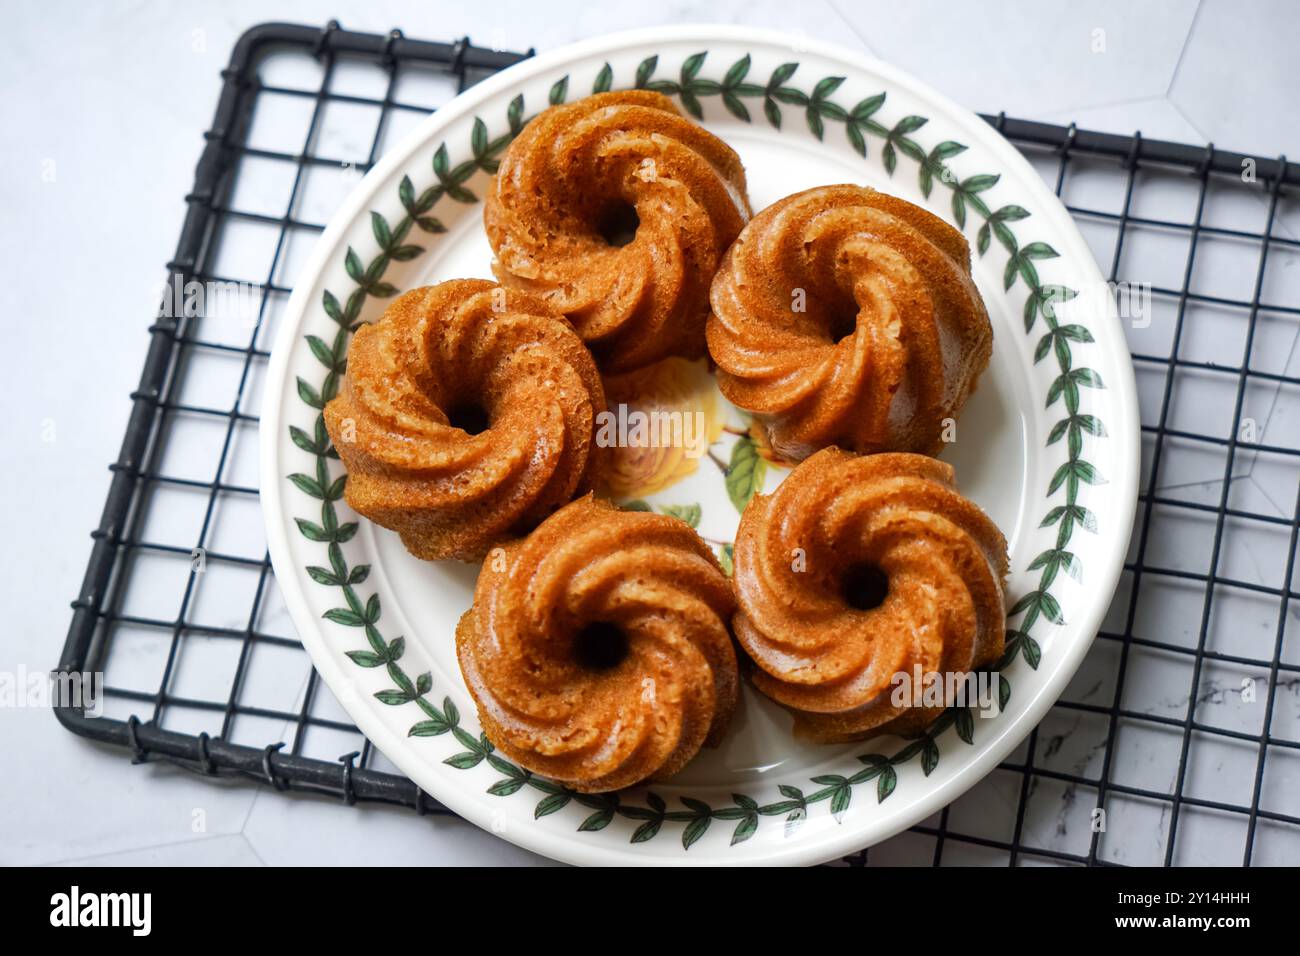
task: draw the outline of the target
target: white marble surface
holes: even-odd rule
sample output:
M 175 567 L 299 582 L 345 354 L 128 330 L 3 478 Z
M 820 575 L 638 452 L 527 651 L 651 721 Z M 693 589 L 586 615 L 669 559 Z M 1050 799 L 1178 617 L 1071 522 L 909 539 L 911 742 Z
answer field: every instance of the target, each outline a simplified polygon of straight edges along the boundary
M 0 670 L 47 669 L 56 661 L 96 524 L 148 337 L 149 299 L 170 254 L 229 48 L 244 28 L 271 19 L 318 23 L 335 16 L 351 28 L 441 39 L 464 35 L 504 49 L 544 48 L 630 26 L 708 20 L 764 25 L 848 44 L 900 65 L 973 109 L 1090 127 L 1300 158 L 1300 117 L 1292 45 L 1300 30 L 1300 9 L 1281 0 L 1168 0 L 1157 2 L 852 3 L 848 1 L 755 2 L 410 4 L 391 1 L 80 4 L 46 0 L 12 4 L 0 46 L 0 210 L 0 257 L 6 278 L 0 291 L 16 405 L 0 424 L 7 513 L 0 563 L 7 611 Z M 0 709 L 0 863 L 545 863 L 458 820 L 418 820 L 407 811 L 344 808 L 320 798 L 288 799 L 253 787 L 216 785 L 159 766 L 133 767 L 120 753 L 68 736 L 45 709 Z M 1034 844 L 1074 851 L 1086 846 L 1086 813 L 1092 798 L 1043 783 L 1032 796 L 1024 833 Z M 1040 732 L 1039 763 L 1074 772 L 1098 772 L 1105 722 L 1072 713 L 1050 719 Z M 999 771 L 953 811 L 952 826 L 1007 839 L 1021 779 Z M 1177 862 L 1231 862 L 1241 856 L 1236 824 L 1185 815 L 1183 826 L 1197 833 Z M 1116 858 L 1143 862 L 1161 853 L 1159 806 L 1126 815 Z M 1167 743 L 1136 748 L 1132 765 L 1116 767 L 1118 778 L 1168 791 L 1173 783 Z M 1115 646 L 1101 643 L 1076 681 L 1073 698 L 1107 703 L 1113 693 Z M 872 854 L 875 862 L 928 863 L 933 841 L 907 833 Z M 1133 709 L 1181 712 L 1189 692 L 1174 685 L 1166 701 L 1148 685 Z M 1227 756 L 1190 768 L 1191 786 L 1213 796 Z M 1003 854 L 952 844 L 944 853 L 947 862 L 1000 862 Z M 1206 675 L 1199 697 L 1212 704 L 1238 677 Z M 1276 862 L 1300 859 L 1293 836 L 1258 852 Z M 194 810 L 205 811 L 206 832 L 194 833 Z M 1128 687 L 1147 661 L 1135 654 Z

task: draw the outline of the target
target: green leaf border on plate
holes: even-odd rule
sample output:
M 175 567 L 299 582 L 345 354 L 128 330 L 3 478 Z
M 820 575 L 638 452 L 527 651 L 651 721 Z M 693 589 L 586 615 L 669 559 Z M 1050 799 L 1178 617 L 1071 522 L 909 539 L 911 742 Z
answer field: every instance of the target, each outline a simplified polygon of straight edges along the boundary
M 468 158 L 454 166 L 446 142 L 432 156 L 433 183 L 417 194 L 410 176 L 404 176 L 397 191 L 405 214 L 397 224 L 372 211 L 371 229 L 380 251 L 368 264 L 349 246 L 343 265 L 355 285 L 343 299 L 325 290 L 321 307 L 337 327 L 332 342 L 306 335 L 310 351 L 322 367 L 318 381 L 296 380 L 299 399 L 317 412 L 312 434 L 290 425 L 291 441 L 314 458 L 313 474 L 296 473 L 286 477 L 300 492 L 320 502 L 318 519 L 294 518 L 302 536 L 324 545 L 327 564 L 304 569 L 317 584 L 338 589 L 344 604 L 324 613 L 324 619 L 361 631 L 366 646 L 346 653 L 357 667 L 385 670 L 392 686 L 373 694 L 384 705 L 417 708 L 422 716 L 407 730 L 410 737 L 451 737 L 459 748 L 443 762 L 461 771 L 487 764 L 502 776 L 486 788 L 489 794 L 508 798 L 526 789 L 540 794 L 533 817 L 548 817 L 573 803 L 589 811 L 577 828 L 580 832 L 601 832 L 618 816 L 637 824 L 629 839 L 634 845 L 656 839 L 667 824 L 680 828 L 681 845 L 687 850 L 715 824 L 731 828 L 731 846 L 753 838 L 765 818 L 783 818 L 786 837 L 796 833 L 814 805 L 824 803 L 837 822 L 849 810 L 856 788 L 873 781 L 876 801 L 888 800 L 898 782 L 896 767 L 919 757 L 923 775 L 930 775 L 941 761 L 939 738 L 951 728 L 966 746 L 974 743 L 974 719 L 969 707 L 952 707 L 893 754 L 867 753 L 857 757 L 863 768 L 850 775 L 818 775 L 802 785 L 777 784 L 780 798 L 764 803 L 737 792 L 725 806 L 682 795 L 678 810 L 651 789 L 640 793 L 583 794 L 531 773 L 500 756 L 486 736 L 464 730 L 458 708 L 449 696 L 435 704 L 431 673 L 410 676 L 402 666 L 404 638 L 385 638 L 379 628 L 382 610 L 377 593 L 364 598 L 358 587 L 369 577 L 369 565 L 349 565 L 343 547 L 357 533 L 357 522 L 340 522 L 336 505 L 343 497 L 346 475 L 332 475 L 331 459 L 337 459 L 319 411 L 336 395 L 346 365 L 347 345 L 367 298 L 388 299 L 400 291 L 383 278 L 391 262 L 412 261 L 428 248 L 410 240 L 414 229 L 432 236 L 446 229 L 432 213 L 442 200 L 471 204 L 479 199 L 465 184 L 478 172 L 495 174 L 500 154 L 524 126 L 522 93 L 506 109 L 507 132 L 492 139 L 482 118 L 474 118 Z M 1047 497 L 1064 496 L 1040 521 L 1040 527 L 1056 527 L 1055 546 L 1035 556 L 1027 567 L 1040 573 L 1036 587 L 1018 598 L 1009 610 L 1005 653 L 996 666 L 1001 708 L 1010 700 L 1011 682 L 1003 672 L 1019 657 L 1036 670 L 1043 650 L 1032 633 L 1040 618 L 1057 625 L 1065 622 L 1053 586 L 1061 570 L 1081 581 L 1083 564 L 1069 546 L 1077 528 L 1096 533 L 1097 516 L 1077 502 L 1081 485 L 1105 483 L 1095 466 L 1084 458 L 1085 440 L 1108 436 L 1102 421 L 1080 411 L 1081 390 L 1105 387 L 1096 370 L 1075 364 L 1074 347 L 1095 341 L 1086 326 L 1057 323 L 1056 305 L 1076 297 L 1076 290 L 1042 282 L 1036 265 L 1059 255 L 1047 242 L 1019 243 L 1013 227 L 1031 214 L 1015 203 L 993 208 L 985 194 L 999 182 L 996 173 L 957 178 L 945 162 L 967 148 L 947 139 L 927 149 L 912 135 L 927 125 L 927 117 L 906 114 L 887 125 L 882 116 L 887 94 L 882 92 L 850 105 L 833 100 L 845 77 L 827 76 L 805 88 L 791 82 L 800 67 L 796 61 L 782 64 L 763 82 L 750 77 L 752 58 L 746 54 L 715 79 L 703 74 L 707 50 L 685 58 L 677 78 L 655 78 L 659 56 L 646 57 L 636 69 L 633 86 L 675 96 L 689 115 L 703 119 L 702 99 L 715 98 L 738 121 L 755 122 L 746 101 L 759 102 L 765 122 L 780 131 L 788 111 L 801 110 L 810 133 L 823 140 L 832 124 L 840 124 L 852 149 L 865 158 L 871 139 L 880 141 L 882 163 L 891 177 L 897 170 L 899 153 L 916 163 L 919 188 L 927 198 L 938 185 L 950 189 L 953 220 L 964 230 L 972 213 L 982 221 L 976 232 L 975 252 L 983 258 L 995 238 L 1008 256 L 1003 272 L 1004 291 L 1022 282 L 1028 292 L 1022 316 L 1026 335 L 1037 335 L 1034 364 L 1052 357 L 1058 370 L 1045 398 L 1047 408 L 1060 404 L 1064 413 L 1049 433 L 1048 446 L 1064 443 L 1064 458 L 1050 480 Z M 725 486 L 738 511 L 762 484 L 763 459 L 743 439 L 734 446 Z M 567 101 L 570 82 L 567 74 L 550 86 L 549 105 Z M 596 77 L 593 93 L 619 88 L 607 62 Z

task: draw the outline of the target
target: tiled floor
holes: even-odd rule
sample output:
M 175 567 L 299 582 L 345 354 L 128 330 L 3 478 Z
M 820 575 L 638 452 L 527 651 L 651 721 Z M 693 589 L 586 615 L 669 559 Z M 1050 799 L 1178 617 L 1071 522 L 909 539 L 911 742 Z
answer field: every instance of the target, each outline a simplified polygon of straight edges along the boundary
M 19 394 L 35 396 L 2 446 L 25 507 L 14 529 L 55 572 L 36 573 L 33 553 L 5 553 L 6 576 L 24 596 L 0 668 L 53 664 L 94 525 L 144 344 L 145 296 L 167 256 L 221 62 L 240 28 L 264 18 L 319 21 L 323 14 L 305 4 L 232 4 L 204 14 L 147 6 L 61 30 L 62 43 L 95 42 L 98 91 L 75 72 L 47 79 L 44 93 L 3 97 L 6 126 L 32 130 L 27 140 L 0 146 L 17 163 L 39 171 L 47 157 L 63 172 L 47 189 L 0 185 L 16 221 L 68 221 L 71 252 L 30 244 L 6 229 L 0 247 L 37 289 L 72 287 L 76 302 L 110 302 L 106 309 L 78 308 L 19 328 Z M 330 8 L 348 27 L 442 37 L 465 34 L 504 48 L 549 47 L 582 36 L 670 20 L 735 20 L 854 45 L 903 67 L 972 108 L 1246 150 L 1299 155 L 1300 109 L 1284 81 L 1298 14 L 1283 4 L 1181 3 L 963 6 L 824 2 L 683 4 L 666 9 L 584 5 L 581 16 L 558 16 L 533 4 L 427 9 L 394 2 Z M 288 799 L 246 786 L 217 786 L 162 767 L 131 767 L 121 754 L 72 739 L 44 712 L 17 710 L 0 715 L 0 736 L 15 761 L 0 779 L 0 803 L 20 810 L 0 817 L 0 862 L 478 862 L 544 862 L 469 825 L 380 808 L 345 809 L 317 798 Z M 1224 655 L 1268 660 L 1278 628 L 1277 599 L 1250 586 L 1280 587 L 1288 542 L 1282 525 L 1246 518 L 1226 524 L 1214 596 L 1206 618 L 1203 584 L 1170 574 L 1127 575 L 1105 628 L 1152 641 L 1129 649 L 1110 779 L 1123 786 L 1169 794 L 1176 785 L 1183 737 L 1163 721 L 1183 719 L 1193 695 L 1190 657 L 1204 624 L 1207 647 Z M 223 704 L 229 695 L 233 643 L 202 630 L 244 626 L 263 546 L 255 497 L 234 489 L 216 496 L 208 546 L 222 558 L 192 596 L 172 689 L 195 701 Z M 285 638 L 252 646 L 239 699 L 263 710 L 222 727 L 222 713 L 201 707 L 169 709 L 163 724 L 259 744 L 281 737 L 300 706 L 308 667 L 272 586 L 258 611 L 258 631 Z M 1145 561 L 1171 572 L 1205 572 L 1215 518 L 1178 503 L 1218 504 L 1226 461 L 1220 444 L 1166 437 L 1157 483 L 1159 528 L 1146 543 Z M 1244 354 L 1248 309 L 1200 301 L 1186 307 L 1176 356 L 1185 361 L 1300 376 L 1295 313 L 1259 313 L 1250 357 Z M 146 536 L 184 551 L 143 554 L 127 599 L 142 617 L 174 616 L 208 495 L 160 484 Z M 1116 263 L 1114 223 L 1103 214 L 1081 223 L 1104 271 L 1161 289 L 1181 289 L 1189 245 L 1187 228 L 1132 226 Z M 1035 776 L 1020 824 L 1020 842 L 1049 851 L 1087 853 L 1096 788 Z M 1206 800 L 1250 804 L 1256 746 L 1207 733 L 1192 735 L 1183 791 Z M 1033 765 L 1073 777 L 1100 778 L 1108 720 L 1086 710 L 1059 708 L 1037 732 Z M 1111 819 L 1098 854 L 1115 862 L 1159 862 L 1167 852 L 1168 804 L 1119 793 L 1106 802 Z M 1237 379 L 1215 368 L 1178 367 L 1165 413 L 1170 427 L 1227 434 Z M 1262 452 L 1237 455 L 1229 506 L 1254 515 L 1292 518 L 1298 476 L 1292 458 Z M 1161 415 L 1178 312 L 1170 296 L 1153 295 L 1149 323 L 1128 323 L 1147 423 Z M 1205 665 L 1195 689 L 1195 720 L 1211 727 L 1257 733 L 1264 711 L 1241 700 L 1242 679 L 1261 677 L 1258 667 L 1221 661 Z M 1014 834 L 1023 776 L 998 770 L 950 810 L 947 828 L 1002 843 Z M 1249 299 L 1259 245 L 1225 235 L 1202 240 L 1190 288 L 1206 296 Z M 1239 862 L 1244 835 L 1239 816 L 1184 807 L 1172 858 L 1179 863 Z M 122 628 L 109 681 L 153 690 L 173 635 L 142 625 Z M 1292 387 L 1263 379 L 1244 397 L 1261 443 L 1295 448 L 1300 398 Z M 226 428 L 198 417 L 166 451 L 169 473 L 209 480 Z M 1196 182 L 1152 172 L 1131 215 L 1186 225 L 1196 213 Z M 1063 196 L 1070 205 L 1116 214 L 1125 193 L 1112 168 L 1079 162 L 1069 170 Z M 1121 645 L 1100 639 L 1064 700 L 1107 707 L 1115 699 Z M 313 701 L 304 752 L 332 760 L 358 743 L 342 710 L 322 688 Z M 277 230 L 243 222 L 218 268 L 231 277 L 263 282 Z M 210 354 L 185 378 L 186 403 L 228 407 L 243 361 Z M 312 168 L 294 212 L 305 223 L 323 223 L 356 178 L 347 166 Z M 247 170 L 234 201 L 239 208 L 279 215 L 292 184 L 270 160 Z M 1202 221 L 1216 228 L 1258 231 L 1268 210 L 1264 198 L 1230 190 L 1208 197 Z M 260 112 L 253 136 L 269 149 L 300 147 L 302 99 L 288 97 Z M 0 86 L 15 90 L 52 25 L 47 11 L 19 18 L 15 56 L 0 66 Z M 1276 306 L 1300 307 L 1296 248 L 1271 251 L 1262 299 Z M 364 154 L 374 122 L 355 112 L 327 116 L 322 135 L 338 158 Z M 242 424 L 232 432 L 222 478 L 235 487 L 256 487 L 255 432 Z M 872 851 L 871 863 L 929 863 L 936 837 L 910 832 Z M 1300 861 L 1300 840 L 1291 829 L 1261 821 L 1258 862 Z M 75 140 L 49 122 L 43 102 L 91 111 L 100 95 L 117 122 L 86 121 Z M 1264 779 L 1260 805 L 1293 798 L 1300 760 L 1283 749 Z M 1300 732 L 1300 682 L 1278 685 L 1272 732 L 1293 741 Z M 949 840 L 943 862 L 1005 863 L 1005 850 Z M 434 104 L 447 95 L 416 76 L 402 82 L 401 98 Z M 309 62 L 275 64 L 277 84 L 312 83 Z M 69 280 L 65 259 L 94 242 L 104 253 Z M 1300 233 L 1300 205 L 1288 205 L 1274 231 L 1293 242 Z M 1300 664 L 1300 629 L 1293 601 L 1283 659 Z M 241 409 L 255 414 L 262 361 L 254 360 Z M 362 68 L 341 78 L 358 95 L 373 95 L 374 76 Z M 300 257 L 289 242 L 274 279 L 288 286 Z M 263 343 L 285 296 L 272 292 L 259 342 Z M 92 141 L 104 168 L 84 167 L 79 146 Z M 41 441 L 45 422 L 57 422 L 58 441 Z M 6 301 L 13 315 L 31 309 L 25 301 Z M 116 43 L 139 55 L 109 56 Z M 172 148 L 144 152 L 140 139 Z M 1144 478 L 1156 445 L 1147 439 Z

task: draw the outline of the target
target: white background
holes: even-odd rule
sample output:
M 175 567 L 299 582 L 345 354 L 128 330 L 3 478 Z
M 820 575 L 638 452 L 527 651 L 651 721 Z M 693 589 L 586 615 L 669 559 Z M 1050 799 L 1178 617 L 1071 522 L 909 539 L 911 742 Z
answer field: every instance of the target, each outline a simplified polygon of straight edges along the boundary
M 628 27 L 695 21 L 746 23 L 836 41 L 893 62 L 972 109 L 1121 132 L 1300 158 L 1300 113 L 1293 46 L 1300 20 L 1294 4 L 1248 0 L 1077 3 L 799 2 L 527 3 L 267 2 L 93 4 L 43 1 L 7 5 L 0 49 L 0 217 L 0 307 L 6 335 L 5 364 L 14 401 L 3 420 L 4 544 L 0 564 L 4 603 L 0 671 L 49 669 L 57 660 L 100 511 L 148 339 L 149 301 L 172 251 L 228 52 L 240 33 L 254 23 L 275 19 L 316 24 L 336 16 L 346 28 L 447 40 L 467 34 L 484 46 L 538 50 Z M 329 800 L 283 798 L 247 785 L 225 786 L 154 766 L 132 767 L 120 751 L 101 749 L 64 732 L 46 710 L 0 710 L 0 863 L 480 863 L 541 861 L 457 820 L 416 820 L 409 811 L 344 809 Z M 207 812 L 207 834 L 190 831 L 195 807 Z M 1098 29 L 1105 31 L 1105 53 L 1091 52 Z

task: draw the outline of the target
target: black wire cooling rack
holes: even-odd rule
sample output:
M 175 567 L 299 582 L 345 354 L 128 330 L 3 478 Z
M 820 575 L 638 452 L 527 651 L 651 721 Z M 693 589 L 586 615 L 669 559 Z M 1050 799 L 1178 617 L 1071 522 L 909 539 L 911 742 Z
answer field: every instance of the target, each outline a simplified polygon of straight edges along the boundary
M 1142 495 L 1125 573 L 1098 641 L 1060 702 L 1010 759 L 958 801 L 907 833 L 847 859 L 850 864 L 1294 864 L 1300 861 L 1300 618 L 1295 550 L 1300 516 L 1300 214 L 1285 187 L 1300 184 L 1300 167 L 1287 161 L 999 117 L 985 117 L 1026 154 L 1066 203 L 1109 277 L 1130 301 L 1126 325 L 1138 377 L 1143 431 Z M 396 770 L 362 737 L 312 669 L 283 608 L 265 548 L 257 497 L 256 412 L 269 346 L 296 267 L 345 193 L 401 133 L 462 89 L 525 57 L 472 46 L 349 32 L 331 22 L 325 29 L 272 23 L 249 30 L 232 53 L 168 278 L 173 290 L 192 280 L 249 284 L 243 318 L 162 314 L 157 322 L 83 583 L 59 666 L 60 672 L 104 671 L 103 717 L 60 707 L 60 722 L 77 734 L 124 747 L 136 761 L 163 760 L 206 775 L 242 775 L 275 787 L 409 806 L 421 814 L 449 812 Z M 1098 807 L 1105 809 L 1105 829 L 1091 826 Z

